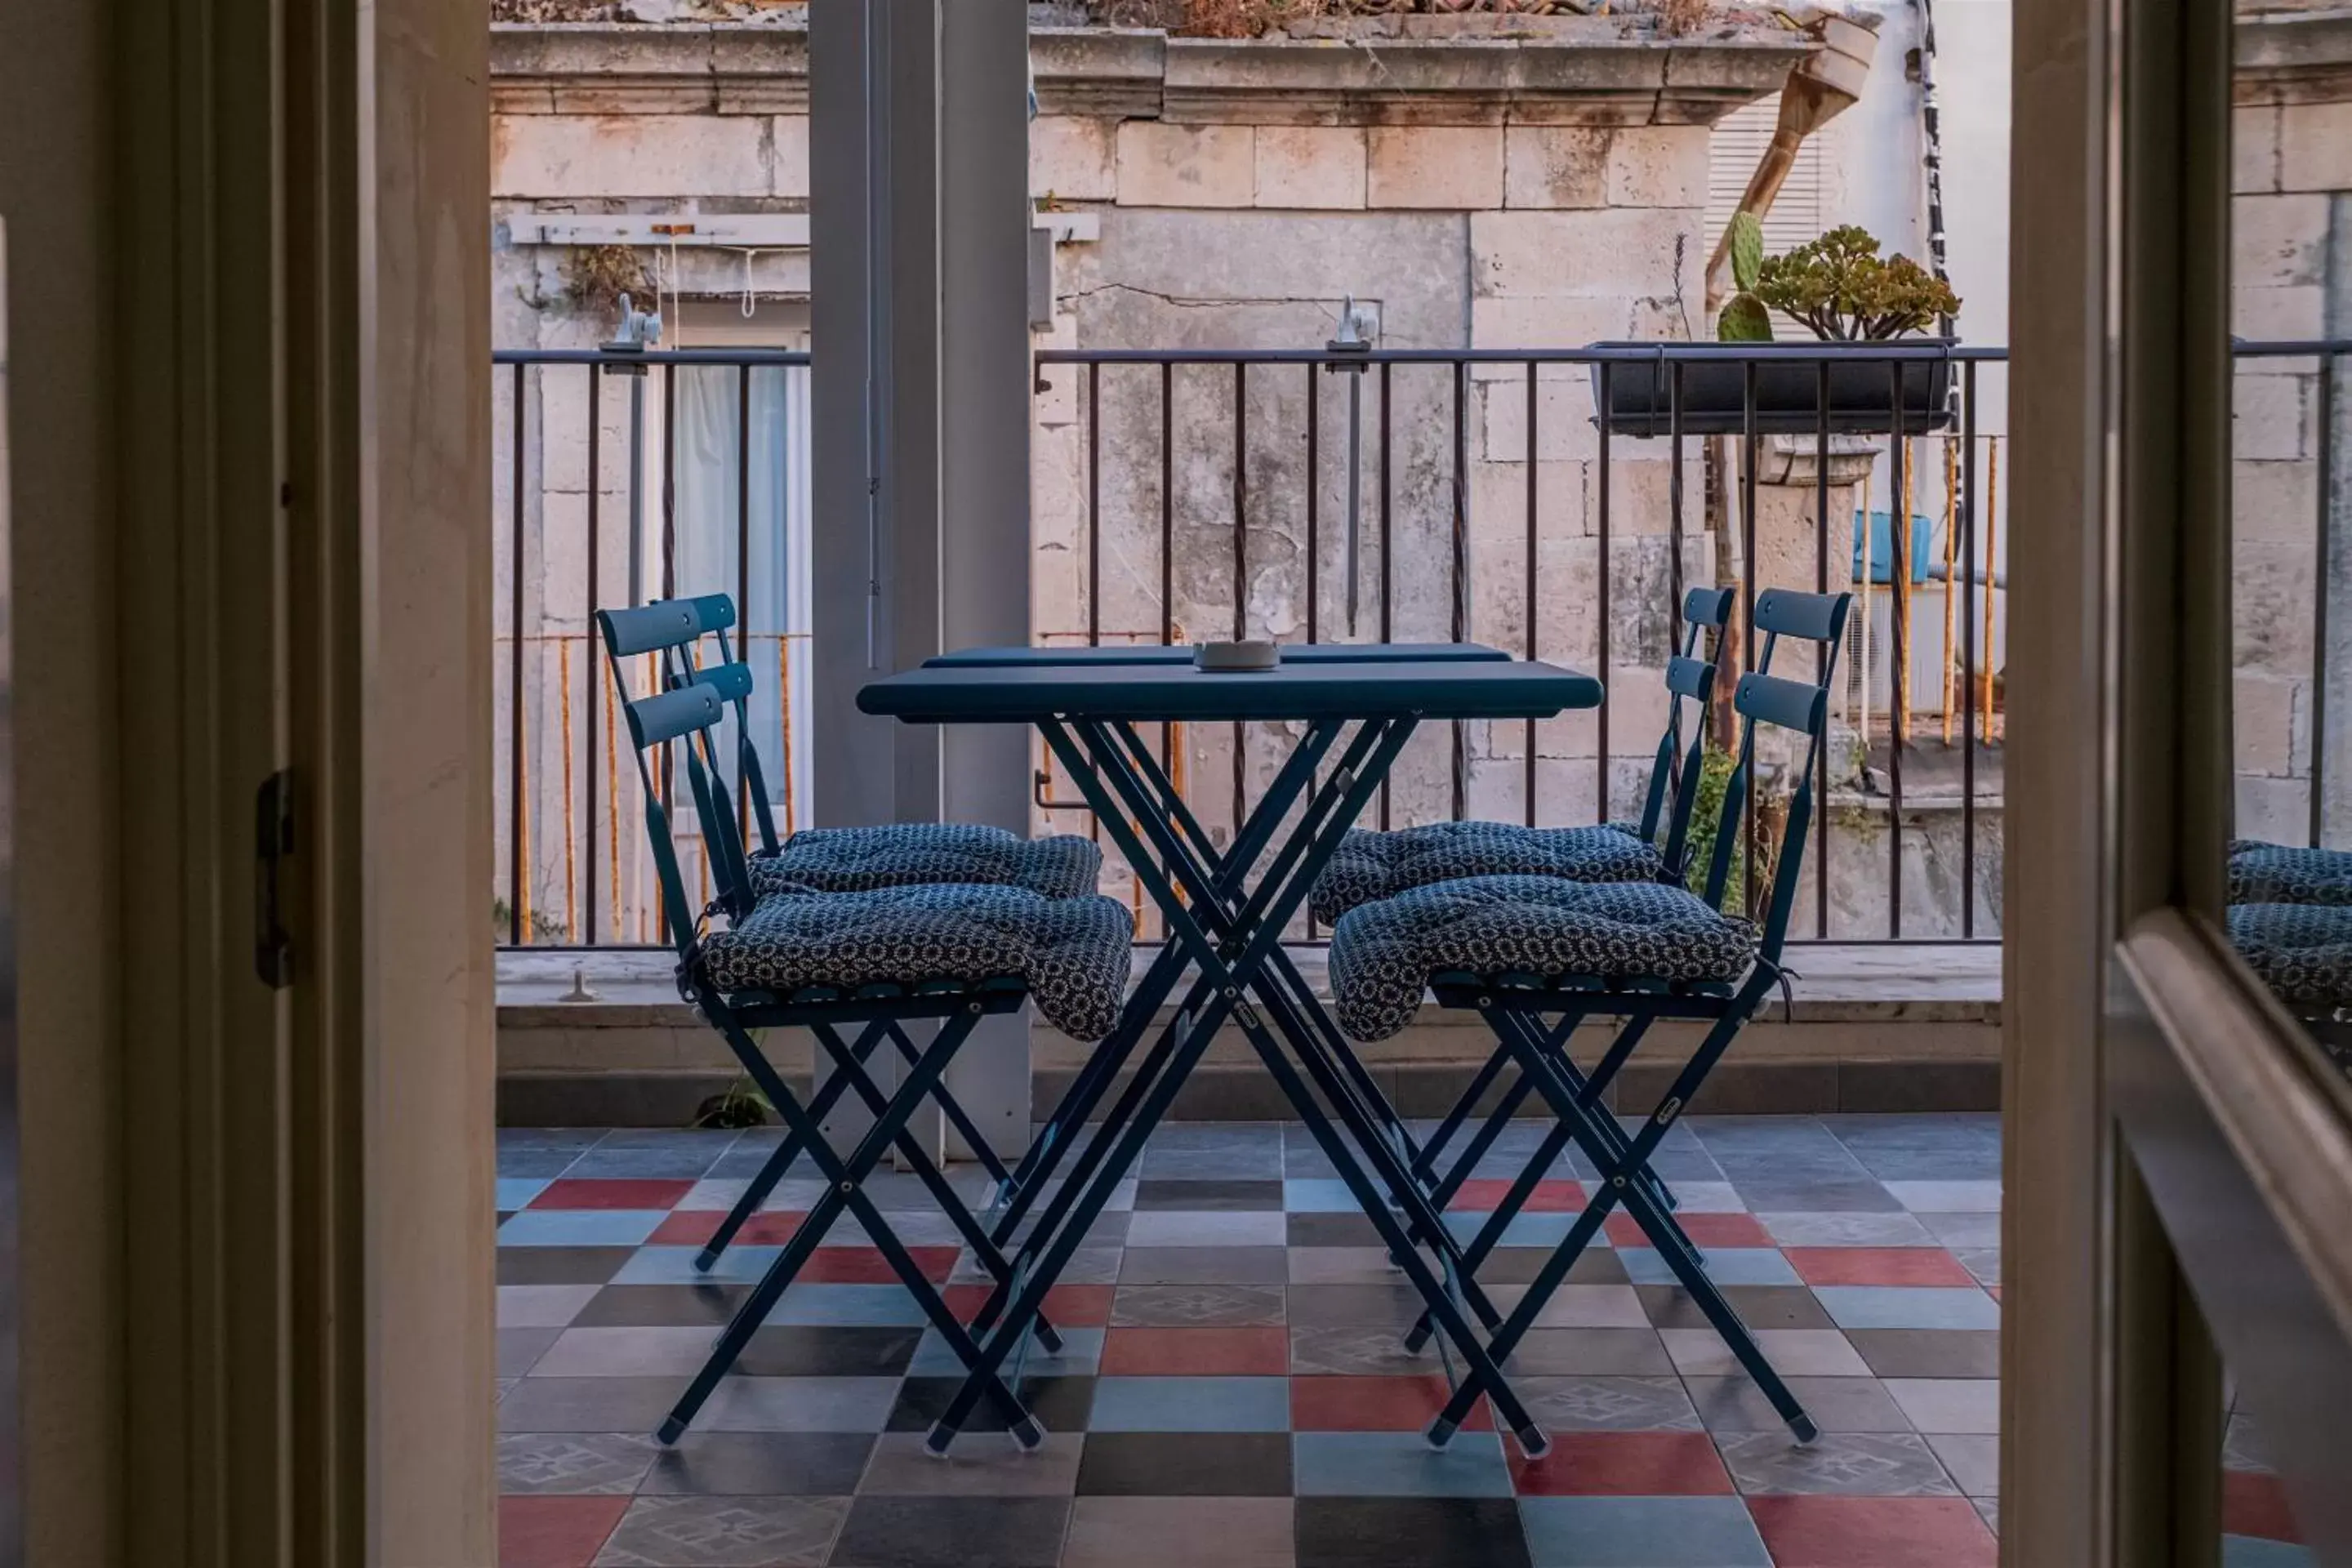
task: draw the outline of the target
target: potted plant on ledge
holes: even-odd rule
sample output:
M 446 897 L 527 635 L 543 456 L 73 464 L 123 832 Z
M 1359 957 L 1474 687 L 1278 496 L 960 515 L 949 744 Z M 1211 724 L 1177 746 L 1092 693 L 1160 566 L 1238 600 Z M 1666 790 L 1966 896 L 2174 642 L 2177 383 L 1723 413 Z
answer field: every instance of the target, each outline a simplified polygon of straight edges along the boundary
M 1917 435 L 1948 424 L 1950 362 L 1946 356 L 1890 357 L 1889 346 L 1949 348 L 1956 339 L 1931 333 L 1956 314 L 1960 302 L 1948 285 L 1904 255 L 1880 256 L 1880 243 L 1858 226 L 1841 226 L 1777 257 L 1763 256 L 1761 229 L 1753 215 L 1742 211 L 1732 219 L 1730 251 L 1737 292 L 1719 311 L 1717 339 L 1726 343 L 1769 343 L 1774 339 L 1771 312 L 1778 311 L 1808 326 L 1828 352 L 1828 428 L 1834 433 Z M 1822 426 L 1822 359 L 1791 355 L 1762 357 L 1755 364 L 1756 430 L 1762 434 L 1811 435 Z M 1748 364 L 1734 360 L 1687 361 L 1681 366 L 1680 428 L 1686 435 L 1745 434 Z M 1662 356 L 1652 366 L 1619 359 L 1610 366 L 1607 419 L 1612 432 L 1637 437 L 1665 436 L 1674 429 L 1674 370 Z M 1592 365 L 1598 404 L 1602 366 Z M 1596 348 L 1651 346 L 1611 342 Z

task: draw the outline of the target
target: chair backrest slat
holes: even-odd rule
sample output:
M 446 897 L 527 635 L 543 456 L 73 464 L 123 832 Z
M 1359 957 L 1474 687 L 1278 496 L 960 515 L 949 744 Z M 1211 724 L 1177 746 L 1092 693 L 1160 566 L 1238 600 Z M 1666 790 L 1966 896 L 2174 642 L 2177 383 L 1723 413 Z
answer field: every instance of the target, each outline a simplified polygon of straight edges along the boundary
M 1741 676 L 1734 693 L 1734 709 L 1742 721 L 1736 763 L 1727 782 L 1721 813 L 1717 820 L 1704 897 L 1712 906 L 1722 907 L 1752 784 L 1756 728 L 1761 722 L 1806 735 L 1807 740 L 1766 910 L 1760 949 L 1766 962 L 1778 962 L 1793 907 L 1813 805 L 1815 779 L 1827 729 L 1828 700 L 1852 599 L 1850 595 L 1818 595 L 1771 588 L 1758 595 L 1754 625 L 1765 636 L 1756 671 Z M 1783 637 L 1816 645 L 1816 679 L 1807 682 L 1769 673 L 1773 656 Z
M 1728 588 L 1694 588 L 1685 594 L 1682 606 L 1684 627 L 1680 650 L 1669 658 L 1664 679 L 1669 699 L 1667 723 L 1655 754 L 1638 828 L 1642 839 L 1659 847 L 1664 879 L 1678 885 L 1684 880 L 1688 824 L 1703 766 L 1706 735 L 1706 707 L 1726 642 L 1722 635 L 1734 598 Z M 1698 716 L 1686 753 L 1682 744 L 1683 702 L 1685 698 L 1697 703 Z M 1716 634 L 1711 648 L 1704 645 L 1709 630 Z
M 693 600 L 670 600 L 625 609 L 598 611 L 608 651 L 615 658 L 667 650 L 693 643 L 704 632 Z
M 725 713 L 721 697 L 716 689 L 698 682 L 629 701 L 625 710 L 634 743 L 640 751 L 700 731 L 718 723 Z

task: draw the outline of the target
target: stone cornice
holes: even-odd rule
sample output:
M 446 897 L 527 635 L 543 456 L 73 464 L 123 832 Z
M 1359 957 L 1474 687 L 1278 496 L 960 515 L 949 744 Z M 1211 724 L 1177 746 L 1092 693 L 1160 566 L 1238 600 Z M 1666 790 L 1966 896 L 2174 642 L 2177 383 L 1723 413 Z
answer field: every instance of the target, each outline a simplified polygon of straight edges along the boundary
M 1032 46 L 1042 110 L 1048 114 L 1264 124 L 1705 123 L 1782 85 L 1791 66 L 1819 46 L 1800 34 L 1775 30 L 1671 40 L 1633 33 L 1605 18 L 1583 18 L 1590 26 L 1520 37 L 1280 38 L 1244 41 L 1171 38 L 1160 33 L 1084 28 L 1036 30 Z M 807 35 L 803 26 L 772 24 L 567 25 L 494 26 L 491 47 L 494 108 L 505 113 L 794 113 L 807 110 Z
M 2352 100 L 2352 9 L 2277 11 L 2241 15 L 2235 24 L 2235 99 L 2240 102 L 2327 102 Z

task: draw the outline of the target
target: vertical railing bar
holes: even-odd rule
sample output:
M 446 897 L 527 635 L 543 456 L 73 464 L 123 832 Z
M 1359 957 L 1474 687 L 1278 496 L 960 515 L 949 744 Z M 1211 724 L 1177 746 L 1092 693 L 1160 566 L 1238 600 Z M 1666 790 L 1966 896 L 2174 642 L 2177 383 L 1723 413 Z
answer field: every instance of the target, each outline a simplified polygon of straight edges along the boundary
M 1101 538 L 1103 524 L 1100 505 L 1100 447 L 1099 360 L 1087 363 L 1087 646 L 1099 646 L 1101 624 Z
M 1311 362 L 1305 366 L 1307 422 L 1307 426 L 1306 492 L 1306 545 L 1307 642 L 1311 645 L 1319 639 L 1319 422 L 1318 377 L 1322 367 Z M 1319 928 L 1311 912 L 1305 917 L 1308 941 L 1316 941 Z
M 1597 757 L 1596 796 L 1596 823 L 1610 821 L 1610 751 L 1609 704 L 1606 694 L 1613 682 L 1611 639 L 1612 439 L 1612 423 L 1605 413 L 1612 408 L 1613 364 L 1604 360 L 1598 364 L 1597 399 L 1603 415 L 1600 428 L 1597 466 L 1597 540 L 1596 672 L 1603 686 L 1604 698 L 1595 713 Z
M 1911 491 L 1904 400 L 1904 362 L 1889 361 L 1891 446 L 1890 498 L 1890 657 L 1887 667 L 1890 688 L 1889 704 L 1889 939 L 1899 940 L 1902 933 L 1902 750 L 1910 718 L 1906 691 L 1908 670 L 1907 608 L 1911 569 Z
M 1531 661 L 1538 658 L 1538 626 L 1540 609 L 1538 595 L 1539 532 L 1538 489 L 1538 363 L 1531 359 L 1527 363 L 1526 403 L 1527 483 L 1524 578 L 1525 657 Z M 1538 722 L 1530 718 L 1525 724 L 1523 768 L 1524 779 L 1523 819 L 1528 827 L 1536 826 Z
M 524 912 L 528 901 L 523 837 L 525 768 L 523 673 L 525 550 L 525 431 L 526 365 L 516 363 L 511 384 L 511 528 L 512 553 L 509 603 L 511 649 L 509 693 L 509 945 L 522 946 Z
M 1234 360 L 1234 539 L 1233 547 L 1234 611 L 1233 636 L 1235 642 L 1246 639 L 1247 586 L 1246 476 L 1246 362 Z M 1238 720 L 1232 724 L 1232 831 L 1237 837 L 1244 816 L 1245 761 L 1245 731 Z
M 1173 522 L 1173 432 L 1172 398 L 1173 363 L 1163 363 L 1160 367 L 1160 634 L 1162 646 L 1173 645 L 1174 637 L 1172 541 Z M 1172 781 L 1181 778 L 1175 764 L 1173 724 L 1164 721 L 1160 727 L 1162 764 Z
M 2325 778 L 2331 552 L 2336 358 L 2324 352 L 2319 357 L 2316 446 L 2318 500 L 2315 534 L 2315 630 L 2310 731 L 2309 839 L 2314 848 L 2323 845 L 2326 823 Z
M 585 367 L 588 380 L 586 604 L 585 637 L 586 707 L 586 844 L 584 885 L 587 945 L 598 946 L 596 880 L 598 862 L 598 759 L 601 685 L 598 668 L 603 639 L 595 633 L 593 617 L 600 595 L 601 512 L 600 392 L 603 370 L 593 363 Z
M 1380 367 L 1380 401 L 1381 452 L 1379 470 L 1380 545 L 1381 553 L 1380 642 L 1392 641 L 1392 468 L 1391 362 L 1383 359 Z M 1379 826 L 1383 832 L 1391 828 L 1391 787 L 1385 775 L 1379 790 Z
M 752 615 L 750 572 L 750 500 L 751 426 L 751 367 L 748 361 L 738 366 L 737 447 L 738 642 L 747 668 L 751 663 Z M 745 759 L 754 742 L 750 731 L 750 704 L 746 702 L 738 717 L 740 751 L 736 759 L 737 818 L 747 839 L 751 833 L 752 815 L 749 795 L 751 773 Z
M 1669 481 L 1669 612 L 1678 638 L 1685 590 L 1683 552 L 1685 545 L 1684 445 L 1684 363 L 1676 360 L 1666 371 L 1669 408 L 1670 468 Z M 1696 789 L 1698 780 L 1683 781 L 1680 772 L 1684 761 L 1680 732 L 1676 731 L 1675 746 L 1670 749 L 1669 776 L 1677 792 L 1685 787 Z M 1644 411 L 1644 431 L 1654 431 L 1658 379 L 1654 370 L 1651 401 Z M 1601 438 L 1605 441 L 1613 422 L 1611 410 L 1601 410 Z M 1703 735 L 1713 716 L 1703 710 L 1696 716 Z M 1717 633 L 1718 639 L 1727 634 L 1727 626 Z M 1679 710 L 1675 703 L 1669 712 Z
M 1962 934 L 1964 941 L 1974 937 L 1974 891 L 1976 812 L 1975 769 L 1976 720 L 1974 690 L 1975 608 L 1971 580 L 1958 584 L 1947 583 L 1947 591 L 1960 595 L 1962 626 L 1960 700 L 1962 726 L 1963 843 Z M 1960 559 L 1964 578 L 1972 580 L 1975 572 L 1974 523 L 1978 501 L 1976 448 L 1977 365 L 1972 360 L 1962 366 L 1962 493 Z
M 676 475 L 677 463 L 675 435 L 677 365 L 663 363 L 663 435 L 661 495 L 663 528 L 662 576 L 664 598 L 676 597 Z M 663 742 L 660 754 L 659 797 L 675 840 L 677 817 L 673 809 L 673 752 L 669 742 Z M 653 689 L 658 690 L 662 675 L 657 663 L 652 675 Z M 657 913 L 654 930 L 657 939 L 661 935 L 662 917 Z M 657 887 L 656 908 L 658 912 L 660 897 Z
M 1466 642 L 1471 623 L 1469 609 L 1469 531 L 1467 482 L 1466 394 L 1468 368 L 1465 361 L 1452 363 L 1453 426 L 1452 593 L 1451 641 Z M 1466 812 L 1466 724 L 1458 719 L 1451 722 L 1452 777 L 1452 818 L 1462 821 Z
M 1307 640 L 1310 645 L 1318 640 L 1319 611 L 1319 405 L 1318 397 L 1319 366 L 1311 363 L 1306 366 L 1307 414 L 1306 557 Z
M 1817 364 L 1816 495 L 1817 511 L 1815 593 L 1826 595 L 1829 591 L 1830 485 L 1831 465 L 1830 416 L 1830 363 L 1825 358 Z M 1821 941 L 1828 938 L 1830 901 L 1829 877 L 1828 744 L 1816 746 L 1814 857 L 1816 889 L 1816 935 Z M 1833 659 L 1839 650 L 1826 647 L 1818 657 L 1825 660 Z
M 1752 672 L 1756 667 L 1755 614 L 1757 556 L 1758 450 L 1759 443 L 1758 362 L 1752 357 L 1743 361 L 1743 411 L 1741 526 L 1742 530 L 1742 668 Z M 1744 872 L 1741 879 L 1743 912 L 1753 913 L 1758 892 L 1757 855 L 1759 791 L 1752 778 L 1745 795 L 1742 824 Z

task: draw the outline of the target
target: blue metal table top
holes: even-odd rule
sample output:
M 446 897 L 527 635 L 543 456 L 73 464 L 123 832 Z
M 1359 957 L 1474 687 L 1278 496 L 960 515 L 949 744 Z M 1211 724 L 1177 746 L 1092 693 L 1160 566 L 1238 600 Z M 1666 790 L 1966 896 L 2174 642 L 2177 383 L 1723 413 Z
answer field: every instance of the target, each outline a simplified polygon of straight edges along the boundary
M 867 684 L 857 697 L 861 711 L 918 722 L 1034 722 L 1055 719 L 1124 721 L 1414 718 L 1430 720 L 1537 719 L 1600 705 L 1603 687 L 1591 677 L 1545 663 L 1457 659 L 1394 659 L 1375 663 L 1301 661 L 1255 672 L 1203 672 L 1188 664 L 1027 664 L 967 667 L 925 666 Z
M 925 660 L 925 668 L 1025 667 L 1034 665 L 1108 666 L 1165 665 L 1191 666 L 1194 655 L 1192 646 L 1134 645 L 1092 647 L 1078 645 L 1035 647 L 1015 646 L 976 647 L 942 653 Z M 1499 648 L 1474 643 L 1300 643 L 1281 645 L 1281 663 L 1386 663 L 1438 661 L 1505 661 L 1513 657 Z

